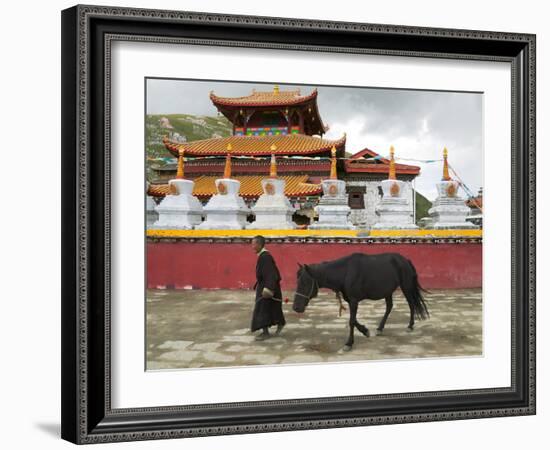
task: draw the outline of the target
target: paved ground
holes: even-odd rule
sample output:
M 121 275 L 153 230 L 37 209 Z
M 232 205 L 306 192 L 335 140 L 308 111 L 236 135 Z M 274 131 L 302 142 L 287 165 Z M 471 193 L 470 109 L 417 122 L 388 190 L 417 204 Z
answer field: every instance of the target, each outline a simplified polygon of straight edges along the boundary
M 400 291 L 394 298 L 394 307 L 382 335 L 376 335 L 376 327 L 385 310 L 385 301 L 363 301 L 359 307 L 358 320 L 371 330 L 371 337 L 367 338 L 355 330 L 355 346 L 351 352 L 342 352 L 348 333 L 348 314 L 346 310 L 339 318 L 337 302 L 332 292 L 321 292 L 318 298 L 311 300 L 305 315 L 299 316 L 291 310 L 292 293 L 284 292 L 282 297 L 290 297 L 290 302 L 282 306 L 288 323 L 280 337 L 273 337 L 265 341 L 254 341 L 254 336 L 249 330 L 253 301 L 253 291 L 207 290 L 149 290 L 147 294 L 147 369 L 165 369 L 300 363 L 335 361 L 390 359 L 428 357 L 473 356 L 482 354 L 482 312 L 481 289 L 457 290 L 435 290 L 426 296 L 431 317 L 424 321 L 417 321 L 414 332 L 408 331 L 409 309 Z

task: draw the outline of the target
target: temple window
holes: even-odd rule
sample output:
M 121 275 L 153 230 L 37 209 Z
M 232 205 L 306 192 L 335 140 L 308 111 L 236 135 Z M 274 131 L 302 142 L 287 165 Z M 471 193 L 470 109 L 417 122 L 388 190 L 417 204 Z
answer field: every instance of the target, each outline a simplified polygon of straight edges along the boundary
M 364 209 L 365 207 L 364 198 L 364 194 L 360 192 L 351 192 L 348 197 L 348 204 L 351 209 Z

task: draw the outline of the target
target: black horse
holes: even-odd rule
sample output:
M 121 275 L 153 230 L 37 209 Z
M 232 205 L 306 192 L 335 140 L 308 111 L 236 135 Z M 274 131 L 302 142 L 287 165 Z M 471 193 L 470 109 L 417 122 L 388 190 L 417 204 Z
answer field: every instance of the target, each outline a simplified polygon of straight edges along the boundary
M 318 288 L 327 288 L 337 292 L 341 292 L 350 309 L 350 333 L 343 350 L 350 351 L 354 342 L 354 327 L 367 337 L 370 335 L 369 330 L 357 321 L 358 303 L 364 299 L 375 300 L 386 299 L 386 311 L 377 329 L 380 334 L 383 330 L 393 306 L 392 296 L 395 290 L 400 287 L 409 305 L 410 313 L 409 329 L 413 330 L 415 319 L 424 319 L 430 316 L 424 299 L 420 291 L 428 292 L 420 286 L 416 270 L 411 261 L 398 253 L 385 253 L 374 255 L 358 253 L 353 254 L 331 261 L 308 265 L 301 265 L 297 273 L 297 289 L 295 293 L 293 305 L 294 311 L 303 313 L 311 298 L 317 297 Z

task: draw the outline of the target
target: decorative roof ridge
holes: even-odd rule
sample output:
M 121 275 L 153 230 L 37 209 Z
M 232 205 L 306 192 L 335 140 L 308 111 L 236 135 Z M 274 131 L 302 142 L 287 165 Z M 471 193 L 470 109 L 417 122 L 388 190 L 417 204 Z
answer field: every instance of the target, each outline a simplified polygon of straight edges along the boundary
M 366 165 L 369 164 L 374 165 L 374 164 L 381 167 L 385 167 L 390 165 L 390 162 L 380 162 L 381 160 L 380 159 L 378 163 L 374 163 L 367 161 L 355 160 L 351 160 L 347 159 L 345 163 L 352 166 L 364 164 Z M 395 167 L 397 168 L 408 169 L 418 169 L 421 167 L 417 166 L 399 163 L 395 162 Z
M 198 143 L 208 141 L 237 140 L 250 140 L 255 139 L 259 140 L 276 139 L 317 139 L 329 142 L 346 142 L 346 136 L 345 132 L 339 139 L 329 139 L 315 135 L 308 135 L 300 133 L 295 133 L 293 134 L 267 135 L 233 135 L 222 137 L 216 137 L 196 140 L 192 141 L 178 142 L 172 141 L 166 134 L 163 138 L 163 142 L 168 142 L 177 145 L 184 145 L 189 146 Z
M 280 104 L 281 102 L 285 104 L 299 104 L 316 98 L 318 94 L 317 87 L 309 94 L 301 96 L 300 89 L 295 90 L 281 91 L 275 93 L 272 91 L 253 91 L 252 93 L 246 96 L 234 97 L 225 97 L 216 95 L 212 90 L 209 95 L 212 102 L 216 104 L 220 104 L 230 106 L 238 105 L 240 101 L 246 104 L 251 101 L 256 106 L 269 106 L 274 102 Z M 258 99 L 263 96 L 268 97 L 268 99 L 262 101 Z

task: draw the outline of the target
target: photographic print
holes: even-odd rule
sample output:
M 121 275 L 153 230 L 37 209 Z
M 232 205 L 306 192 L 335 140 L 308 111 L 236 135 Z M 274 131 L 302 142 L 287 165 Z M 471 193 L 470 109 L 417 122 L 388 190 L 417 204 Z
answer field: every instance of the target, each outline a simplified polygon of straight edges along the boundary
M 354 361 L 463 357 L 483 356 L 482 228 L 483 224 L 483 93 L 314 85 L 292 85 L 279 81 L 271 84 L 229 81 L 147 78 L 145 82 L 145 128 L 144 132 L 146 260 L 146 370 L 155 370 L 290 364 L 326 364 Z

